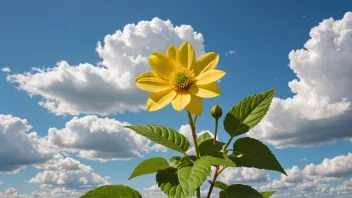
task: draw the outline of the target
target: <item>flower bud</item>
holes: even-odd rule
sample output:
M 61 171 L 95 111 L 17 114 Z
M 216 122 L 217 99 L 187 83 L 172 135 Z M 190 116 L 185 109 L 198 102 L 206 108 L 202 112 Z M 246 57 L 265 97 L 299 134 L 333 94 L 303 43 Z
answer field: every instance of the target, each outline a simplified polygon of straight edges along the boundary
M 210 111 L 210 114 L 216 119 L 220 118 L 222 115 L 222 110 L 216 103 L 215 107 L 214 105 Z

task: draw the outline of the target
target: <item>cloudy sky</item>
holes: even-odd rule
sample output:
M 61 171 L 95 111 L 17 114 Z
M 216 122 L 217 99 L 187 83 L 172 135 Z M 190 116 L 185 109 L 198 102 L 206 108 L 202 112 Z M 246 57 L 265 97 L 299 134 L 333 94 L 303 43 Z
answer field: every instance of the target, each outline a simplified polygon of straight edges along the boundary
M 135 87 L 134 80 L 139 73 L 150 70 L 146 59 L 153 51 L 165 51 L 170 44 L 179 45 L 185 41 L 192 42 L 198 56 L 213 51 L 221 55 L 218 68 L 228 73 L 220 82 L 222 93 L 220 97 L 205 100 L 204 113 L 198 120 L 198 133 L 213 129 L 212 118 L 207 113 L 213 104 L 219 103 L 225 112 L 244 97 L 274 87 L 278 88 L 269 112 L 260 124 L 247 134 L 266 143 L 277 157 L 288 174 L 288 178 L 275 172 L 248 168 L 228 169 L 218 179 L 231 184 L 242 183 L 254 186 L 258 190 L 277 190 L 276 197 L 352 197 L 352 11 L 351 0 L 324 1 L 320 0 L 304 1 L 227 1 L 213 2 L 179 1 L 172 3 L 141 1 L 136 2 L 94 1 L 43 1 L 34 2 L 24 1 L 1 1 L 0 9 L 0 197 L 76 197 L 97 186 L 111 183 L 128 185 L 137 189 L 146 197 L 163 197 L 155 184 L 154 174 L 127 180 L 136 165 L 148 157 L 161 156 L 167 158 L 176 153 L 153 143 L 123 127 L 130 124 L 156 123 L 171 127 L 190 138 L 190 130 L 185 112 L 176 112 L 169 106 L 157 112 L 145 112 L 144 107 L 148 95 Z M 220 126 L 220 140 L 226 141 L 228 137 Z M 204 185 L 202 193 L 206 193 Z

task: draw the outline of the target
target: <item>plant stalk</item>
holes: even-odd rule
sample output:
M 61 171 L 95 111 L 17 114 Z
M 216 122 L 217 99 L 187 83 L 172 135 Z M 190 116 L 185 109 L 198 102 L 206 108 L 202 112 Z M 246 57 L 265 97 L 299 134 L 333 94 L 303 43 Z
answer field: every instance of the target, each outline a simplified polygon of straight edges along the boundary
M 196 131 L 195 123 L 197 119 L 197 117 L 196 115 L 193 121 L 192 116 L 190 112 L 188 110 L 187 112 L 189 121 L 192 133 L 193 140 L 196 154 L 197 159 L 201 158 L 199 157 L 198 146 L 196 139 L 197 137 L 196 133 L 195 129 Z M 200 192 L 200 188 L 197 188 L 196 192 L 197 196 L 197 198 L 201 198 Z
M 193 141 L 195 149 L 197 159 L 201 158 L 199 157 L 198 146 L 196 139 L 197 137 L 195 130 L 195 126 L 193 121 L 191 113 L 188 110 L 187 112 L 189 121 L 192 133 Z
M 200 188 L 197 188 L 197 192 L 196 190 L 197 194 L 197 198 L 201 198 L 200 192 Z
M 217 136 L 218 130 L 218 118 L 216 118 L 215 121 L 215 126 L 214 139 L 214 146 L 216 143 Z
M 208 193 L 207 198 L 210 198 L 214 185 L 218 175 L 218 172 L 220 167 L 219 164 L 216 168 L 213 178 L 211 182 L 211 183 Z M 214 138 L 214 145 L 216 144 L 216 140 L 218 129 L 218 118 L 215 118 L 215 123 Z
M 213 178 L 211 182 L 211 183 L 208 193 L 207 198 L 210 198 L 214 185 L 218 175 L 218 172 L 220 167 L 219 164 L 216 168 Z
M 234 136 L 230 138 L 226 144 L 223 150 L 226 150 L 229 145 L 234 137 Z

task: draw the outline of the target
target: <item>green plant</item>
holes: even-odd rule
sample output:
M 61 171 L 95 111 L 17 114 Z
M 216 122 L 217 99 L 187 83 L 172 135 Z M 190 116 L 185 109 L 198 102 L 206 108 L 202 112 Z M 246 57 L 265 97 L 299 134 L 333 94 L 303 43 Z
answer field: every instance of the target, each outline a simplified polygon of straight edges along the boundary
M 246 133 L 260 122 L 269 109 L 273 97 L 276 89 L 270 89 L 270 90 L 247 97 L 232 107 L 225 116 L 223 124 L 225 129 L 229 136 L 228 142 L 223 142 L 217 141 L 216 136 L 218 132 L 218 122 L 222 114 L 221 108 L 217 105 L 212 108 L 211 114 L 214 118 L 215 127 L 214 134 L 214 139 L 209 133 L 205 133 L 197 137 L 196 132 L 196 127 L 197 115 L 193 116 L 188 110 L 187 113 L 192 131 L 193 141 L 195 148 L 196 156 L 190 156 L 186 154 L 190 147 L 190 143 L 187 138 L 173 129 L 159 125 L 143 125 L 125 126 L 128 128 L 156 143 L 160 144 L 180 153 L 180 156 L 172 156 L 168 162 L 165 158 L 157 157 L 147 159 L 139 164 L 134 170 L 129 179 L 148 174 L 156 173 L 156 182 L 160 189 L 170 198 L 186 198 L 195 195 L 200 198 L 200 186 L 204 183 L 211 172 L 211 167 L 215 166 L 215 171 L 211 180 L 207 198 L 210 197 L 214 187 L 221 190 L 219 196 L 221 198 L 267 198 L 274 194 L 274 191 L 264 192 L 258 192 L 249 186 L 240 184 L 226 184 L 215 180 L 226 168 L 249 167 L 278 171 L 286 175 L 286 173 L 267 146 L 266 146 L 258 140 L 248 137 L 238 137 Z M 120 185 L 110 185 L 97 188 L 83 195 L 82 198 L 95 197 L 111 197 L 138 198 L 142 196 L 136 191 L 128 187 Z M 232 145 L 231 142 L 237 138 Z

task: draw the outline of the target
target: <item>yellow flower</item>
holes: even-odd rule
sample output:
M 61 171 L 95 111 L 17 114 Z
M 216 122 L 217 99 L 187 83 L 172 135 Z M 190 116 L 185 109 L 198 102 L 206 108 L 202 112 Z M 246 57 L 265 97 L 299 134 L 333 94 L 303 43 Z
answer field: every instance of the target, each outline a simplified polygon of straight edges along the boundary
M 173 45 L 169 47 L 166 53 L 156 52 L 149 56 L 149 63 L 154 71 L 142 73 L 136 79 L 136 86 L 145 91 L 152 92 L 146 104 L 146 109 L 150 111 L 155 111 L 160 109 L 171 103 L 175 110 L 180 111 L 186 107 L 188 111 L 195 115 L 200 115 L 202 112 L 203 106 L 201 98 L 212 98 L 220 95 L 220 88 L 215 82 L 224 76 L 226 73 L 219 70 L 213 70 L 216 68 L 219 58 L 218 54 L 211 52 L 204 55 L 196 61 L 196 56 L 193 47 L 189 42 L 184 42 L 179 49 Z

